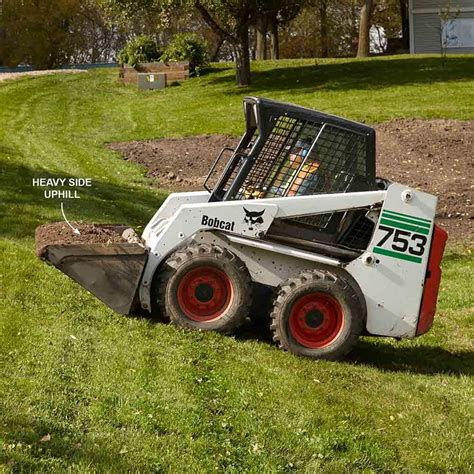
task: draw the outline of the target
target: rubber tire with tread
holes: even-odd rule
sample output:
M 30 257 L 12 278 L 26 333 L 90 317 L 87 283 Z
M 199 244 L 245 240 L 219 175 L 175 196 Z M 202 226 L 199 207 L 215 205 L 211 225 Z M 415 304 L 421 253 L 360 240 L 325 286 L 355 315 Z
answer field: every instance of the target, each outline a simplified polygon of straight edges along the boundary
M 366 309 L 352 283 L 341 275 L 325 270 L 302 271 L 296 278 L 291 278 L 279 286 L 274 302 L 273 309 L 271 313 L 271 328 L 273 339 L 281 349 L 287 350 L 296 354 L 318 359 L 337 360 L 342 358 L 352 350 L 365 326 L 366 316 Z M 298 298 L 312 292 L 319 292 L 326 293 L 338 300 L 343 312 L 344 325 L 338 337 L 325 347 L 314 349 L 303 346 L 292 337 L 288 324 L 293 304 Z
M 188 329 L 197 329 L 230 334 L 243 324 L 249 312 L 252 301 L 252 287 L 250 275 L 244 263 L 233 253 L 222 247 L 210 244 L 192 244 L 174 252 L 164 263 L 158 273 L 154 286 L 154 299 L 158 306 L 160 315 L 169 317 L 172 323 Z M 180 308 L 177 299 L 177 289 L 180 281 L 187 272 L 199 266 L 213 266 L 227 274 L 231 282 L 233 294 L 230 305 L 222 316 L 210 321 L 195 321 L 187 317 Z

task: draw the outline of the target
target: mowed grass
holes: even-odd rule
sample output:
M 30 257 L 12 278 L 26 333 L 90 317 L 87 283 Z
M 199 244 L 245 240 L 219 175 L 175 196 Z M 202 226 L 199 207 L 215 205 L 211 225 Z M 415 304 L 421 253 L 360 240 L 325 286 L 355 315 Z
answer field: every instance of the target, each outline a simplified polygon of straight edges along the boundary
M 118 84 L 116 71 L 96 71 L 85 74 L 24 79 L 0 84 L 0 292 L 1 296 L 0 337 L 0 457 L 5 471 L 143 472 L 264 471 L 340 472 L 367 471 L 473 471 L 473 334 L 472 259 L 469 249 L 451 247 L 446 258 L 437 316 L 432 332 L 411 342 L 364 338 L 348 360 L 336 363 L 311 361 L 278 351 L 262 328 L 249 325 L 235 337 L 184 331 L 143 318 L 118 316 L 62 274 L 34 257 L 34 229 L 38 224 L 61 219 L 58 201 L 43 201 L 41 190 L 31 187 L 32 177 L 91 177 L 94 187 L 81 193 L 81 200 L 66 202 L 67 217 L 94 222 L 125 222 L 137 227 L 145 225 L 165 196 L 150 186 L 140 167 L 125 162 L 104 148 L 105 142 L 204 133 L 241 133 L 243 125 L 241 98 L 247 94 L 291 101 L 371 123 L 397 117 L 474 119 L 474 57 L 449 57 L 443 65 L 438 57 L 400 57 L 359 61 L 344 60 L 267 62 L 254 65 L 254 84 L 246 90 L 233 87 L 233 71 L 226 66 L 215 67 L 212 73 L 161 92 L 143 92 Z

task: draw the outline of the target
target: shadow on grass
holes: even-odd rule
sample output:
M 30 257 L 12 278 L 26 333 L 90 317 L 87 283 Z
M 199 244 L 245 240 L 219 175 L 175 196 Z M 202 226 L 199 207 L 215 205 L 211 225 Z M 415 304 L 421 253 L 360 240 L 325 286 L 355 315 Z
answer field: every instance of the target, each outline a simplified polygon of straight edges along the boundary
M 230 65 L 225 65 L 221 64 L 218 66 L 216 66 L 212 64 L 209 65 L 204 67 L 204 68 L 202 72 L 202 76 L 206 75 L 206 74 L 223 72 L 231 70 L 234 70 L 234 66 L 229 64 Z M 235 83 L 235 79 L 234 77 L 234 81 Z
M 447 58 L 443 65 L 441 58 L 422 58 L 405 56 L 401 59 L 372 59 L 361 61 L 330 63 L 322 62 L 314 65 L 286 66 L 277 66 L 271 69 L 261 70 L 253 70 L 252 75 L 252 85 L 245 89 L 250 92 L 256 90 L 313 92 L 317 89 L 331 91 L 368 90 L 397 86 L 402 86 L 418 84 L 429 84 L 439 82 L 458 82 L 466 80 L 472 81 L 474 74 L 474 58 L 453 57 Z M 242 89 L 230 87 L 234 82 L 234 77 L 230 75 L 223 75 L 210 80 L 210 84 L 229 84 L 228 94 L 242 94 Z
M 461 351 L 451 352 L 437 346 L 414 345 L 409 347 L 405 345 L 393 345 L 381 342 L 374 338 L 361 340 L 350 354 L 342 363 L 367 365 L 383 371 L 394 372 L 405 372 L 432 375 L 441 374 L 474 375 L 474 351 Z M 265 343 L 272 344 L 272 335 L 269 329 L 269 322 L 258 318 L 240 328 L 236 340 L 254 340 Z
M 12 239 L 24 238 L 29 236 L 33 236 L 36 226 L 49 222 L 62 220 L 60 207 L 61 199 L 45 199 L 42 194 L 45 188 L 33 187 L 32 178 L 73 178 L 80 177 L 62 173 L 55 174 L 38 168 L 34 168 L 23 165 L 9 163 L 4 161 L 0 170 L 0 213 L 2 217 L 2 224 L 0 228 L 0 237 Z M 143 186 L 127 186 L 108 183 L 93 179 L 91 188 L 78 188 L 80 199 L 64 200 L 64 206 L 69 219 L 82 221 L 112 223 L 122 223 L 138 227 L 143 227 L 163 202 L 165 195 L 160 196 Z M 66 187 L 62 189 L 75 189 Z
M 349 363 L 364 364 L 384 371 L 399 372 L 408 372 L 432 375 L 441 374 L 470 375 L 474 375 L 474 351 L 459 351 L 451 352 L 437 346 L 414 345 L 409 347 L 406 345 L 401 346 L 377 343 L 377 341 L 372 341 L 364 340 L 359 342 L 354 351 L 350 355 L 347 360 Z
M 465 261 L 470 258 L 469 246 L 467 242 L 465 245 L 466 247 L 463 251 L 463 247 L 459 248 L 451 249 L 447 255 L 446 253 L 443 257 L 443 264 L 450 263 L 454 263 L 458 262 Z

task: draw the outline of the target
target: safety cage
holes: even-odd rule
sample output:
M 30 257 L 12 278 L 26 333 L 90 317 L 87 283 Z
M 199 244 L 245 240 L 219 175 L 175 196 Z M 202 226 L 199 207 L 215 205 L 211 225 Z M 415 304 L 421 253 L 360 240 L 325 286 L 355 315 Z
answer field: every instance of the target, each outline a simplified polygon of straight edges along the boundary
M 222 175 L 212 191 L 211 201 L 255 199 L 376 190 L 375 169 L 375 131 L 368 126 L 305 108 L 260 98 L 246 97 L 243 102 L 246 121 L 246 131 L 230 158 Z M 320 240 L 347 245 L 344 241 L 344 235 L 350 227 L 355 225 L 360 212 L 352 211 L 348 213 L 335 213 L 307 216 L 277 221 L 269 233 L 289 237 L 294 234 L 305 240 Z M 355 242 L 358 236 L 350 235 L 351 248 L 363 247 L 367 239 L 365 235 L 373 229 L 369 222 L 362 222 L 355 230 L 357 234 L 364 234 L 361 242 Z M 228 149 L 223 149 L 206 178 L 205 186 L 213 173 L 217 163 Z M 346 220 L 345 231 L 341 233 L 341 223 Z

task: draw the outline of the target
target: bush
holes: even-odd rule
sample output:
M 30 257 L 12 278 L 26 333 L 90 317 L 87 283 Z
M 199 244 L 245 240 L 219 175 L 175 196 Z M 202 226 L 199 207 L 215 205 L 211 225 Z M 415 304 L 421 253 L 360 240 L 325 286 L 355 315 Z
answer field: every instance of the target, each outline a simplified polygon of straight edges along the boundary
M 175 35 L 164 51 L 161 59 L 164 61 L 176 60 L 174 61 L 189 61 L 191 74 L 197 75 L 201 72 L 202 68 L 208 61 L 206 45 L 199 37 L 191 33 L 180 33 Z
M 121 63 L 125 63 L 134 66 L 140 63 L 157 61 L 160 60 L 161 55 L 158 44 L 149 36 L 143 35 L 136 38 L 127 43 L 125 47 L 118 53 L 118 61 Z

